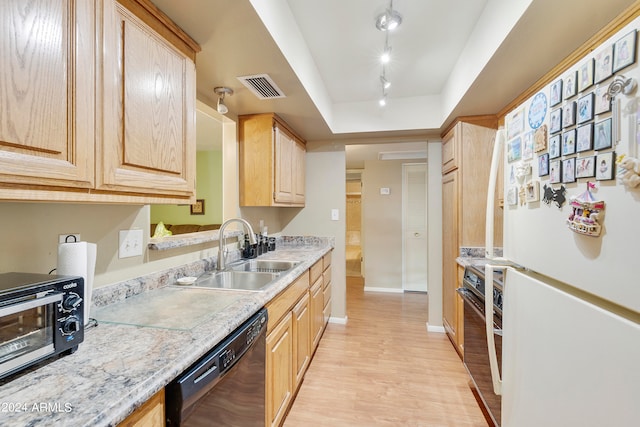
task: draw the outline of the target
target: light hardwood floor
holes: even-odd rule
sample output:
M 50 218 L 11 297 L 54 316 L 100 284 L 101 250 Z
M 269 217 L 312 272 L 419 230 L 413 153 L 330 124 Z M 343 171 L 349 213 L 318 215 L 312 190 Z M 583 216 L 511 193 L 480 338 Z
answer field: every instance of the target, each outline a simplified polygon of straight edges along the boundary
M 329 324 L 293 405 L 284 423 L 284 427 L 315 426 L 418 426 L 422 427 L 449 426 L 489 426 L 469 386 L 469 378 L 460 359 L 445 334 L 426 332 L 427 310 L 427 295 L 418 293 L 396 294 L 363 292 L 362 279 L 347 277 L 348 325 Z

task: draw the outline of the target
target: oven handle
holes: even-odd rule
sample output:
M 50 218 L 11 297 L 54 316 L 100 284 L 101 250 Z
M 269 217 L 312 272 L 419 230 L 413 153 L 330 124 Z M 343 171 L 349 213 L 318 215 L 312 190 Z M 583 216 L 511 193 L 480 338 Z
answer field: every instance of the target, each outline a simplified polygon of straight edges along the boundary
M 62 301 L 63 297 L 63 293 L 52 293 L 54 294 L 49 294 L 29 300 L 25 302 L 16 304 L 9 305 L 1 309 L 0 310 L 0 317 L 11 315 L 16 313 L 52 303 L 58 302 Z
M 493 291 L 493 286 L 485 286 L 485 323 L 490 365 L 494 392 L 497 396 L 502 394 L 502 380 L 500 376 L 499 368 L 497 358 L 497 354 L 494 336 L 494 329 L 493 308 L 494 304 Z M 493 278 L 495 266 L 488 263 L 485 266 L 485 277 L 489 278 Z

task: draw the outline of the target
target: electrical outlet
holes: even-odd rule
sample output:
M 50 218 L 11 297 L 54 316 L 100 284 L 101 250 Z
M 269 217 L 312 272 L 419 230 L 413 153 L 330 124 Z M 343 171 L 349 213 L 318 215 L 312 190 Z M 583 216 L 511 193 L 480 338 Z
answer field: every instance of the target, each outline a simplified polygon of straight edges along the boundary
M 125 258 L 130 257 L 139 256 L 143 254 L 143 234 L 142 230 L 120 230 L 119 235 L 119 258 Z
M 69 233 L 65 234 L 59 234 L 59 239 L 58 243 L 67 243 L 80 242 L 81 238 L 79 233 Z

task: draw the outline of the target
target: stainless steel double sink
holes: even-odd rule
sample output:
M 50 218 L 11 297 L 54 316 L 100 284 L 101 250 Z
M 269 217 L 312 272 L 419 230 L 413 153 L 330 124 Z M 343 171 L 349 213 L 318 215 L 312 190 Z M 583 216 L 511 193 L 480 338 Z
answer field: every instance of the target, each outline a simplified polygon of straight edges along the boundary
M 231 263 L 225 271 L 216 271 L 206 272 L 199 277 L 190 287 L 259 291 L 265 288 L 277 279 L 281 275 L 296 267 L 300 263 L 295 261 L 269 260 L 252 259 Z

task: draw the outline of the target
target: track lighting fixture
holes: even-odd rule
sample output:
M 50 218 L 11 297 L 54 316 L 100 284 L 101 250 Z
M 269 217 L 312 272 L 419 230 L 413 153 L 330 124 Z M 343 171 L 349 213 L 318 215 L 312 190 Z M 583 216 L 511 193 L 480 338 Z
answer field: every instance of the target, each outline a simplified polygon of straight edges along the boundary
M 385 10 L 385 12 L 379 15 L 376 20 L 376 28 L 381 31 L 392 31 L 398 27 L 402 22 L 402 17 L 397 11 L 393 10 L 393 1 L 391 0 L 389 8 Z
M 214 91 L 218 96 L 217 106 L 216 109 L 218 113 L 223 114 L 229 113 L 228 107 L 224 103 L 224 99 L 226 95 L 233 96 L 233 90 L 227 87 L 214 87 Z

